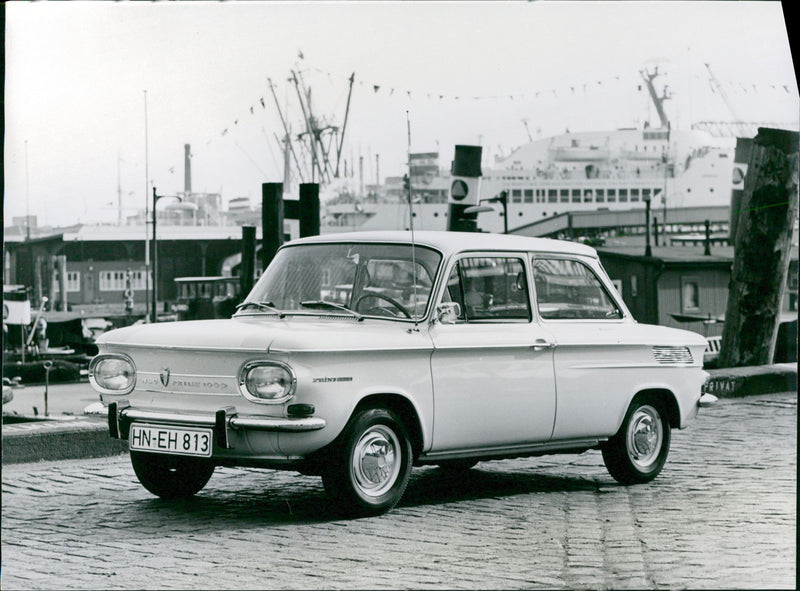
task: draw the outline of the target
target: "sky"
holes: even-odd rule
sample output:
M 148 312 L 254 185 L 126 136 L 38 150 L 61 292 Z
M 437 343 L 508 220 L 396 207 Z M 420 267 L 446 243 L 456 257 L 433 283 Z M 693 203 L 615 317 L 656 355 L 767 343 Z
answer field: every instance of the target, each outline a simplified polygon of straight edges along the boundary
M 222 194 L 223 203 L 242 196 L 258 202 L 262 183 L 283 181 L 283 157 L 279 141 L 286 133 L 276 102 L 294 138 L 305 129 L 292 73 L 310 90 L 313 114 L 322 125 L 344 129 L 339 171 L 352 175 L 342 181 L 350 190 L 406 172 L 408 152 L 439 152 L 440 167 L 449 168 L 456 144 L 482 145 L 484 167 L 529 141 L 565 132 L 605 130 L 659 123 L 639 73 L 658 67 L 657 89 L 672 94 L 665 106 L 674 129 L 700 121 L 754 121 L 797 130 L 800 102 L 781 2 L 688 1 L 504 2 L 344 2 L 331 0 L 324 2 L 15 2 L 6 4 L 5 68 L 4 225 L 17 216 L 34 215 L 41 226 L 115 222 L 121 206 L 125 216 L 145 206 L 155 186 L 160 195 L 184 191 L 184 144 L 191 145 L 192 191 Z M 354 80 L 347 110 L 350 75 Z

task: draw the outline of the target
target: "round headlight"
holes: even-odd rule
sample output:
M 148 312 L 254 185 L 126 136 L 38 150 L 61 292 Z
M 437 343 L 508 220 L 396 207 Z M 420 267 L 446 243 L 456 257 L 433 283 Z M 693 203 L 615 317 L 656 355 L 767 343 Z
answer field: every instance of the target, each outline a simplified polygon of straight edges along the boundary
M 296 383 L 296 378 L 292 370 L 286 365 L 275 362 L 252 362 L 245 365 L 240 372 L 239 386 L 242 394 L 246 398 L 254 402 L 265 403 L 281 403 L 291 398 L 294 394 Z
M 89 368 L 89 376 L 90 382 L 95 389 L 106 394 L 126 394 L 134 389 L 136 378 L 136 371 L 132 361 L 126 357 L 114 355 L 98 355 L 91 362 Z

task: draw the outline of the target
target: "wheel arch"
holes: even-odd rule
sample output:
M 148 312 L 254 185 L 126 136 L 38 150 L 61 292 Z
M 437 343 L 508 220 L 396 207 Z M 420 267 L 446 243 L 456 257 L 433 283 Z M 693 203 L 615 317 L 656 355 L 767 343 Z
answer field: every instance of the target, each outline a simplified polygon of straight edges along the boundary
M 377 393 L 368 395 L 360 400 L 352 412 L 351 417 L 360 411 L 372 408 L 383 408 L 393 411 L 399 416 L 408 432 L 414 458 L 418 457 L 424 447 L 424 435 L 418 412 L 412 402 L 407 398 L 399 394 L 385 393 Z
M 679 428 L 681 423 L 680 414 L 680 409 L 675 394 L 671 391 L 665 388 L 649 388 L 638 391 L 633 397 L 628 407 L 636 401 L 645 398 L 652 398 L 659 401 L 662 405 L 666 412 L 670 427 L 675 428 Z

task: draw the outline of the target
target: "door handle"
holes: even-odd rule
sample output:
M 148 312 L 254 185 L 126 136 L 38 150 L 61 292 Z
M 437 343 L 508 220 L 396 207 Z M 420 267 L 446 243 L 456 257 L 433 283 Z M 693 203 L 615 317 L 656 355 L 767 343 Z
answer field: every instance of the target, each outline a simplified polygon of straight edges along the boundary
M 543 339 L 538 339 L 529 347 L 535 351 L 539 351 L 551 349 L 555 348 L 555 344 L 547 341 Z

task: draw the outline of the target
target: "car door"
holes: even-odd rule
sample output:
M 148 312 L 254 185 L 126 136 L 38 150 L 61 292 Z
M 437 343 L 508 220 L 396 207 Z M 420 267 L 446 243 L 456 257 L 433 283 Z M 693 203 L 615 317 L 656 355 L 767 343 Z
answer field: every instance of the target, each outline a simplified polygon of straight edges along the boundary
M 441 451 L 509 446 L 549 440 L 552 434 L 555 412 L 555 384 L 553 370 L 552 338 L 533 319 L 529 286 L 529 266 L 525 254 L 469 253 L 452 262 L 441 300 L 458 304 L 459 313 L 452 323 L 437 322 L 430 330 L 434 347 L 431 363 L 434 393 L 433 451 Z
M 636 325 L 625 316 L 623 305 L 615 300 L 610 283 L 602 279 L 605 275 L 596 260 L 565 256 L 541 254 L 533 256 L 532 263 L 536 308 L 542 324 L 555 339 L 554 366 L 558 396 L 558 408 L 553 436 L 555 440 L 610 435 L 614 433 L 627 407 L 632 386 L 643 370 L 635 361 L 636 349 L 642 349 L 632 343 L 629 334 Z

